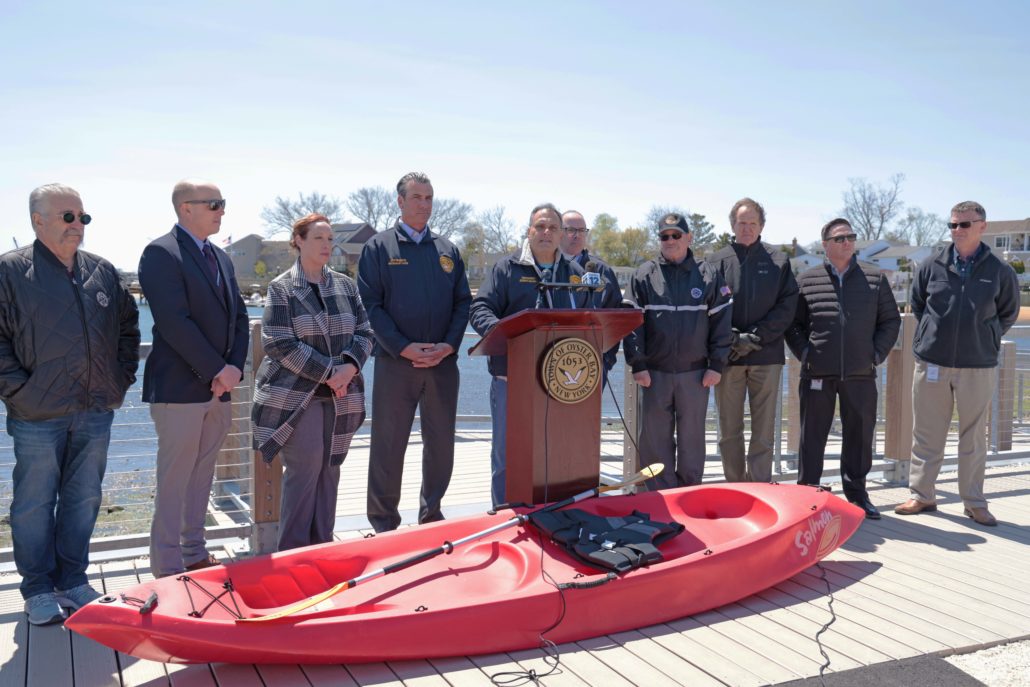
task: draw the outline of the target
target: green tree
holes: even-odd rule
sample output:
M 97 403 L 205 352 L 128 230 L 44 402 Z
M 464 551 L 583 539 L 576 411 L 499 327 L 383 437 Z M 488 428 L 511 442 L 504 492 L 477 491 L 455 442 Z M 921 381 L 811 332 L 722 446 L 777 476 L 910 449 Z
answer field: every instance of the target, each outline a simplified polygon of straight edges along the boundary
M 729 233 L 723 231 L 715 240 L 711 247 L 712 252 L 722 249 L 727 246 L 732 242 L 733 236 Z
M 1018 258 L 1013 258 L 1009 263 L 1009 264 L 1017 274 L 1023 274 L 1025 271 L 1025 265 L 1022 260 Z
M 267 271 L 267 266 L 264 261 L 259 259 L 255 262 L 254 267 L 254 271 L 255 275 L 262 278 L 266 275 Z
M 698 254 L 703 255 L 714 245 L 717 239 L 714 232 L 714 225 L 706 220 L 705 215 L 697 213 L 692 213 L 687 216 L 688 223 L 692 230 L 693 238 L 692 248 Z

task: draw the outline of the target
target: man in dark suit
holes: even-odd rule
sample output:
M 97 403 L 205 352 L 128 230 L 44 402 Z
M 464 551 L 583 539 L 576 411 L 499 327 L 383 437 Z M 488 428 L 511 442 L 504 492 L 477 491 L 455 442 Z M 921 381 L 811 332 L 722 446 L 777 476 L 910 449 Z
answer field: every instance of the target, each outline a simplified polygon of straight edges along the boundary
M 158 578 L 217 564 L 205 546 L 204 523 L 216 458 L 232 421 L 230 392 L 241 379 L 249 341 L 247 315 L 229 257 L 207 239 L 218 232 L 226 204 L 217 186 L 207 182 L 184 180 L 175 185 L 172 200 L 178 220 L 171 232 L 151 242 L 144 251 L 139 266 L 139 281 L 154 318 L 153 347 L 145 365 L 143 400 L 151 404 L 151 414 L 158 436 L 155 506 L 151 532 L 151 570 Z

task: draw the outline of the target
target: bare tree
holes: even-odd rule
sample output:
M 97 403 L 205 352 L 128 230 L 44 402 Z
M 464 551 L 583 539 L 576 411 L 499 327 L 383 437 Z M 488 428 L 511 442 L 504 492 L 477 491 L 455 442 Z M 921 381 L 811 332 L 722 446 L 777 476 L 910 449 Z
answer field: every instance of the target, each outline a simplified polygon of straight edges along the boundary
M 933 213 L 927 213 L 917 207 L 910 207 L 905 218 L 899 222 L 899 233 L 914 246 L 933 246 L 945 236 L 947 229 L 946 222 L 939 216 Z
M 505 207 L 499 205 L 478 214 L 477 223 L 482 230 L 484 246 L 487 251 L 501 253 L 513 250 L 518 246 L 518 240 L 515 222 L 507 216 Z
M 434 199 L 430 225 L 433 232 L 437 235 L 446 238 L 462 233 L 470 224 L 474 209 L 470 204 L 454 199 Z
M 649 230 L 654 231 L 663 217 L 668 214 L 675 213 L 689 219 L 691 213 L 687 210 L 679 206 L 667 205 L 653 205 L 648 212 L 644 221 L 644 227 Z
M 401 214 L 395 195 L 382 186 L 360 188 L 347 196 L 346 208 L 360 221 L 367 223 L 377 231 L 383 231 L 392 227 Z
M 873 240 L 887 237 L 890 223 L 903 210 L 904 204 L 900 197 L 901 185 L 905 178 L 904 174 L 899 173 L 892 176 L 886 185 L 880 186 L 861 178 L 849 178 L 850 188 L 843 194 L 844 206 L 840 214 L 848 220 L 861 240 Z
M 296 220 L 310 213 L 322 214 L 329 218 L 331 223 L 337 223 L 345 221 L 346 215 L 339 198 L 323 194 L 316 191 L 309 194 L 299 193 L 296 200 L 277 196 L 271 205 L 265 207 L 262 211 L 260 216 L 266 227 L 266 236 L 271 236 L 283 231 L 290 232 L 293 224 Z

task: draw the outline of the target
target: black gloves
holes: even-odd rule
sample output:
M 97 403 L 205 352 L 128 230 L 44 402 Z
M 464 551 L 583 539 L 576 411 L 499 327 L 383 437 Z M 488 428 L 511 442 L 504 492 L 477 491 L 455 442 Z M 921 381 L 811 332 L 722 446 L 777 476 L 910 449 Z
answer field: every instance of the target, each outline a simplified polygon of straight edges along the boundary
M 729 360 L 734 361 L 762 348 L 760 337 L 756 334 L 749 332 L 740 332 L 734 328 Z

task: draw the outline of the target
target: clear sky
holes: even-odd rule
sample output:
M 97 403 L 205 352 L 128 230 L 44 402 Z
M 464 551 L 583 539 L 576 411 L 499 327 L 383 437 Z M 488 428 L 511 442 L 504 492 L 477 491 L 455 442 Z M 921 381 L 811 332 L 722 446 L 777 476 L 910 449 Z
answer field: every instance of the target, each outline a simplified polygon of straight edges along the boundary
M 213 179 L 229 201 L 221 238 L 263 231 L 258 213 L 277 196 L 315 190 L 343 197 L 360 186 L 391 186 L 408 170 L 428 172 L 439 197 L 455 197 L 484 209 L 501 203 L 524 226 L 529 208 L 544 200 L 592 217 L 608 211 L 624 226 L 638 225 L 653 204 L 676 204 L 707 215 L 720 232 L 729 230 L 726 215 L 734 200 L 748 194 L 767 206 L 766 240 L 812 242 L 821 223 L 837 214 L 850 176 L 882 181 L 898 171 L 906 174 L 904 201 L 942 215 L 958 200 L 980 200 L 993 220 L 1030 217 L 1030 2 L 531 2 L 191 2 L 60 2 L 0 0 L 0 251 L 33 239 L 26 199 L 34 186 L 58 180 L 78 189 L 95 221 L 87 229 L 86 248 L 132 270 L 146 242 L 172 228 L 171 188 L 180 177 Z

